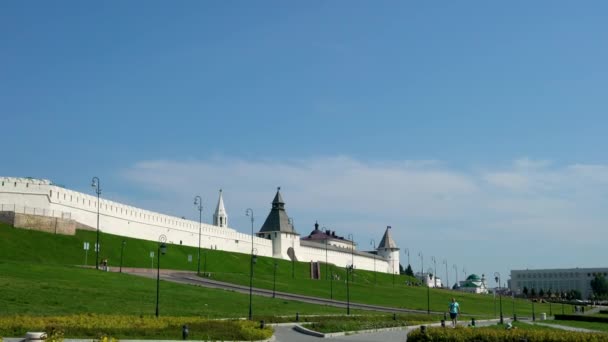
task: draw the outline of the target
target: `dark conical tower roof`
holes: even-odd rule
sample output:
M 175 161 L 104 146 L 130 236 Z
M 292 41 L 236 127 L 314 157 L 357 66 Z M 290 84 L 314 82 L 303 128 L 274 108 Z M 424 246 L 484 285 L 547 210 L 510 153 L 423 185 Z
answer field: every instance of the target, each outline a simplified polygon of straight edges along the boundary
M 277 232 L 277 231 L 295 234 L 297 234 L 292 224 L 289 220 L 288 214 L 285 209 L 285 204 L 280 193 L 280 187 L 279 187 L 272 203 L 272 208 L 262 227 L 259 232 Z
M 387 228 L 381 241 L 378 247 L 378 249 L 382 248 L 393 249 L 399 249 L 396 243 L 393 239 L 390 233 L 391 227 L 392 226 L 387 226 Z

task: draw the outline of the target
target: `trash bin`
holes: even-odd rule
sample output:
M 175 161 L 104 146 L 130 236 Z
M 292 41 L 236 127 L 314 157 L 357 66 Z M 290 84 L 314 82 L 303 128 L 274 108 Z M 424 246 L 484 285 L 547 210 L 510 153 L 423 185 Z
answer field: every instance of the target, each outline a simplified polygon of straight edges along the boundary
M 47 336 L 48 335 L 44 332 L 27 332 L 25 337 L 25 341 L 33 341 L 31 342 L 38 341 L 42 341 L 46 340 Z
M 545 314 L 544 312 L 540 314 L 540 320 L 543 321 L 547 319 L 547 317 L 546 312 Z

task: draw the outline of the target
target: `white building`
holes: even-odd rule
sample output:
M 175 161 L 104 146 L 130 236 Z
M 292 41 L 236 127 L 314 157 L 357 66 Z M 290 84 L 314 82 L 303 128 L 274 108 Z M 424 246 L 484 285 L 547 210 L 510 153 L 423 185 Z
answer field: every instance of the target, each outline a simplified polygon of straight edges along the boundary
M 474 293 L 479 294 L 488 294 L 489 290 L 487 284 L 487 280 L 484 274 L 480 277 L 476 274 L 472 274 L 467 277 L 467 279 L 458 283 L 458 286 L 454 287 L 454 289 L 464 292 Z
M 10 212 L 35 216 L 70 218 L 85 227 L 97 227 L 97 213 L 99 209 L 99 230 L 105 233 L 153 241 L 158 241 L 160 235 L 165 235 L 168 243 L 198 246 L 200 233 L 201 247 L 250 254 L 252 243 L 258 255 L 289 260 L 293 259 L 305 262 L 328 262 L 340 267 L 351 265 L 357 269 L 372 270 L 388 273 L 399 273 L 399 249 L 390 234 L 390 226 L 386 229 L 380 245 L 373 253 L 357 251 L 354 243 L 348 240 L 331 238 L 327 239 L 327 243 L 302 239 L 288 219 L 283 200 L 279 189 L 275 195 L 269 215 L 259 231 L 253 236 L 239 232 L 229 227 L 228 217 L 221 189 L 213 218 L 214 224 L 203 223 L 147 210 L 108 200 L 94 196 L 63 188 L 47 180 L 24 178 L 0 177 L 0 212 Z
M 510 289 L 516 294 L 522 294 L 525 286 L 530 292 L 533 288 L 537 294 L 542 290 L 547 293 L 550 289 L 552 293 L 565 292 L 572 290 L 576 290 L 580 292 L 583 299 L 588 299 L 592 293 L 590 282 L 594 279 L 596 275 L 602 275 L 608 278 L 608 268 L 572 268 L 568 269 L 557 269 L 515 270 L 511 270 L 511 278 L 509 282 Z

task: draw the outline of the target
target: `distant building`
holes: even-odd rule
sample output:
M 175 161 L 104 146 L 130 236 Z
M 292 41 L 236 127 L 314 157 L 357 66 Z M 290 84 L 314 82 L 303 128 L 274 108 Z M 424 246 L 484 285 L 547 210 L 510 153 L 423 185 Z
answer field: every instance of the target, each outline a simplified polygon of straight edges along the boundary
M 533 288 L 537 294 L 542 289 L 545 293 L 550 289 L 552 293 L 565 292 L 576 290 L 581 293 L 583 299 L 588 299 L 592 293 L 590 282 L 598 274 L 608 277 L 608 268 L 572 268 L 568 269 L 552 269 L 522 270 L 511 270 L 511 278 L 509 282 L 510 289 L 516 294 L 522 294 L 525 286 L 530 292 Z
M 489 293 L 485 276 L 483 273 L 481 277 L 475 274 L 470 274 L 465 281 L 461 281 L 452 288 L 464 292 L 480 294 L 485 294 Z
M 418 272 L 413 275 L 417 278 L 421 280 L 424 285 L 429 287 L 432 288 L 441 288 L 444 286 L 440 277 L 436 277 L 431 273 L 426 273 L 420 274 L 422 273 Z

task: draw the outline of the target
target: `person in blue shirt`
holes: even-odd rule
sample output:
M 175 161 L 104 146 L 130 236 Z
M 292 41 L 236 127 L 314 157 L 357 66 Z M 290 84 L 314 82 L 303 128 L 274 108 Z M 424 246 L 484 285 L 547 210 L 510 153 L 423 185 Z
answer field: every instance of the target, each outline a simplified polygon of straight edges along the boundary
M 458 301 L 457 303 L 454 297 L 452 300 L 450 304 L 449 302 L 449 309 L 450 317 L 452 321 L 452 327 L 456 327 L 458 315 L 460 314 L 460 309 Z

